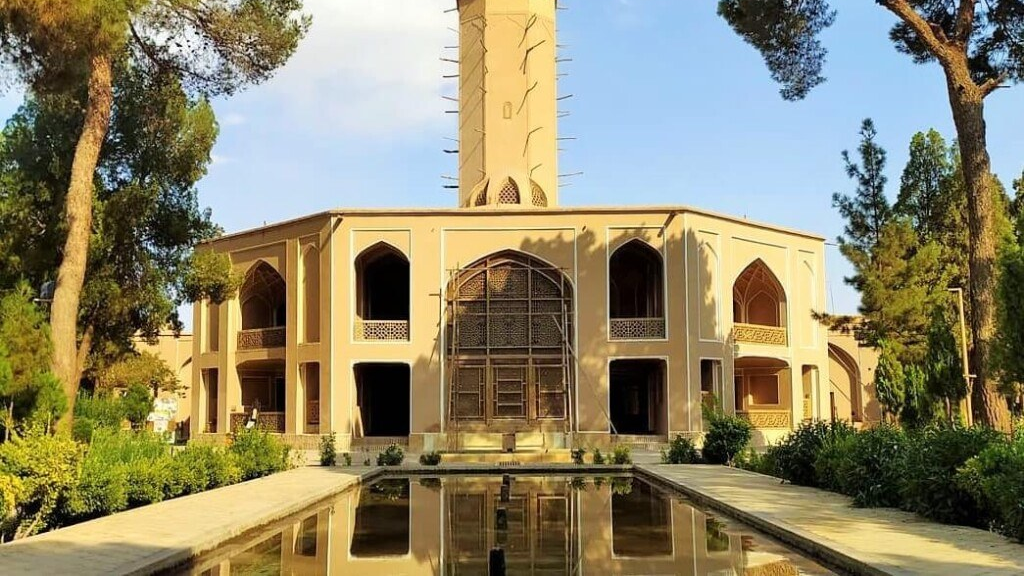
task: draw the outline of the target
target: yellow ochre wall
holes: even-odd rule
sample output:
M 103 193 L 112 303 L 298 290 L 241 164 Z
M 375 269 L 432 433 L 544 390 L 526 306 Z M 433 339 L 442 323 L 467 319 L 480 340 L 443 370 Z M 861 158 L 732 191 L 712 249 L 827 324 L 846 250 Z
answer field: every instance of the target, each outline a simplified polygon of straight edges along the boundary
M 819 237 L 681 207 L 673 208 L 569 209 L 485 211 L 453 210 L 332 212 L 224 237 L 206 247 L 230 255 L 236 270 L 242 274 L 261 260 L 271 265 L 287 280 L 287 345 L 278 349 L 237 351 L 240 310 L 237 298 L 217 307 L 218 351 L 208 351 L 209 307 L 200 303 L 195 309 L 195 346 L 194 380 L 199 383 L 203 369 L 219 369 L 218 420 L 223 424 L 242 399 L 236 367 L 244 362 L 284 361 L 287 401 L 301 407 L 300 364 L 320 362 L 320 432 L 337 431 L 342 450 L 352 441 L 355 392 L 353 365 L 362 362 L 393 362 L 411 365 L 411 447 L 436 445 L 433 435 L 446 430 L 441 417 L 446 403 L 443 382 L 442 318 L 445 288 L 452 271 L 501 250 L 518 250 L 562 268 L 574 287 L 578 367 L 573 418 L 580 434 L 598 440 L 608 437 L 608 369 L 612 358 L 655 358 L 667 362 L 669 432 L 699 433 L 702 426 L 700 406 L 700 359 L 721 359 L 725 375 L 722 403 L 729 411 L 733 405 L 732 370 L 735 357 L 758 357 L 784 360 L 792 369 L 787 372 L 793 391 L 802 391 L 801 366 L 816 366 L 822 385 L 828 386 L 827 332 L 811 319 L 811 311 L 823 309 L 825 298 L 823 240 Z M 639 341 L 608 340 L 608 260 L 614 249 L 637 237 L 662 254 L 665 265 L 666 339 Z M 410 341 L 406 342 L 358 342 L 354 339 L 355 301 L 354 262 L 361 252 L 383 240 L 407 256 L 411 269 Z M 737 276 L 755 259 L 762 259 L 778 279 L 787 294 L 787 346 L 736 344 L 732 341 L 732 286 Z M 309 244 L 319 249 L 321 270 L 319 276 L 320 337 L 317 343 L 302 343 L 300 258 Z M 783 395 L 791 405 L 793 424 L 804 418 L 801 392 Z M 302 434 L 301 418 L 291 407 L 286 418 L 286 433 Z M 827 417 L 827 395 L 819 386 L 813 402 L 818 416 Z M 205 394 L 193 394 L 193 413 L 205 413 Z M 763 431 L 763 442 L 785 431 Z M 200 418 L 194 418 L 193 434 L 199 433 Z

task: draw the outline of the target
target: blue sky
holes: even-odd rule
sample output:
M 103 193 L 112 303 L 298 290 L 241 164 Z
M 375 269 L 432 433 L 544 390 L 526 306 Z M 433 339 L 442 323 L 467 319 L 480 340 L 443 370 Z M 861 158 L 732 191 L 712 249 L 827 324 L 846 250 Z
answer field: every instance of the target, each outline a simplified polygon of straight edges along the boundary
M 562 94 L 575 94 L 566 106 L 572 113 L 560 126 L 561 135 L 579 138 L 566 144 L 560 172 L 585 172 L 561 192 L 563 205 L 614 204 L 686 204 L 815 232 L 832 239 L 841 233 L 842 222 L 831 206 L 832 192 L 852 192 L 839 154 L 856 147 L 860 120 L 872 116 L 890 156 L 890 195 L 894 197 L 912 133 L 934 127 L 951 139 L 953 128 L 941 73 L 935 65 L 917 66 L 895 51 L 886 37 L 893 18 L 874 3 L 839 1 L 839 18 L 824 39 L 830 51 L 826 82 L 801 103 L 784 102 L 755 50 L 745 44 L 716 16 L 714 0 L 573 0 L 559 13 L 560 43 L 568 45 Z M 222 127 L 210 173 L 200 184 L 200 200 L 229 232 L 335 207 L 455 206 L 455 191 L 443 189 L 441 175 L 456 172 L 455 158 L 441 152 L 457 127 L 441 96 L 456 94 L 456 86 L 440 77 L 455 70 L 438 59 L 453 54 L 443 46 L 457 44 L 452 0 L 305 0 L 314 25 L 295 57 L 273 80 L 215 105 Z M 1024 167 L 1024 86 L 995 93 L 988 101 L 989 146 L 995 172 L 1008 184 Z M 835 312 L 854 312 L 859 298 L 841 279 L 851 270 L 835 248 L 828 248 L 829 307 Z

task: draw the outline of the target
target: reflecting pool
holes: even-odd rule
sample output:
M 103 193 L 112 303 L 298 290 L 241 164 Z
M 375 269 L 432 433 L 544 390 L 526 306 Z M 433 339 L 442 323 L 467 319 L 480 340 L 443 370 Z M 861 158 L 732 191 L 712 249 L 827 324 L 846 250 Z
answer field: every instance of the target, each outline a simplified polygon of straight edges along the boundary
M 573 477 L 510 476 L 471 477 L 449 476 L 441 478 L 389 478 L 356 488 L 284 521 L 242 537 L 200 558 L 175 573 L 208 576 L 249 575 L 487 575 L 491 550 L 502 549 L 508 574 L 575 575 L 582 574 L 783 576 L 832 573 L 770 539 L 724 517 L 698 509 L 684 499 L 635 477 Z

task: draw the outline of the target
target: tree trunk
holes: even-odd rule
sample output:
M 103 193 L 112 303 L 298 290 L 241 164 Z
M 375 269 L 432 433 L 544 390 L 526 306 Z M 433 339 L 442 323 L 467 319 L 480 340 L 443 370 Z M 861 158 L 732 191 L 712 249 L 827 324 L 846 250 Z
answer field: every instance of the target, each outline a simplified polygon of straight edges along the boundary
M 70 423 L 79 386 L 77 328 L 81 293 L 85 278 L 89 246 L 92 230 L 92 213 L 94 178 L 101 148 L 109 126 L 113 101 L 111 61 L 109 55 L 97 55 L 91 60 L 88 88 L 88 100 L 83 127 L 75 150 L 65 207 L 67 234 L 57 278 L 51 310 L 51 325 L 54 348 L 52 366 L 54 374 L 61 382 L 68 397 L 69 410 L 62 419 L 62 424 Z
M 970 281 L 969 294 L 972 308 L 971 323 L 974 346 L 971 356 L 971 369 L 976 375 L 972 389 L 973 410 L 976 421 L 987 424 L 999 430 L 1010 431 L 1010 419 L 1008 406 L 990 369 L 990 355 L 996 320 L 996 237 L 995 216 L 990 159 L 987 150 L 983 92 L 970 77 L 965 59 L 961 64 L 946 66 L 946 74 L 952 112 L 957 131 L 968 200 L 969 252 L 968 256 Z

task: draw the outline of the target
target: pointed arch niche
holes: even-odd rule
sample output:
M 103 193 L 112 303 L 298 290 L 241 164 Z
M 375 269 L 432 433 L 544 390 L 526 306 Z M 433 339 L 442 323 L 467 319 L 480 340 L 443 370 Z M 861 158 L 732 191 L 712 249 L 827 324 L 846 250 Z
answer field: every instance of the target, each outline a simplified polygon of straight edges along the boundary
M 285 343 L 285 326 L 287 313 L 286 286 L 285 280 L 274 268 L 264 261 L 259 261 L 249 269 L 239 293 L 241 313 L 241 330 L 238 334 L 238 346 L 240 350 L 283 347 Z
M 410 301 L 410 264 L 405 254 L 387 242 L 380 242 L 363 251 L 356 259 L 356 310 L 355 339 L 359 341 L 409 341 Z
M 756 259 L 737 278 L 733 287 L 733 305 L 734 339 L 739 343 L 784 346 L 788 344 L 787 325 L 787 303 L 784 288 L 775 275 L 761 259 Z
M 616 249 L 609 259 L 609 334 L 610 340 L 639 340 L 662 339 L 666 336 L 664 282 L 664 263 L 661 254 L 649 244 L 639 239 L 632 239 Z

